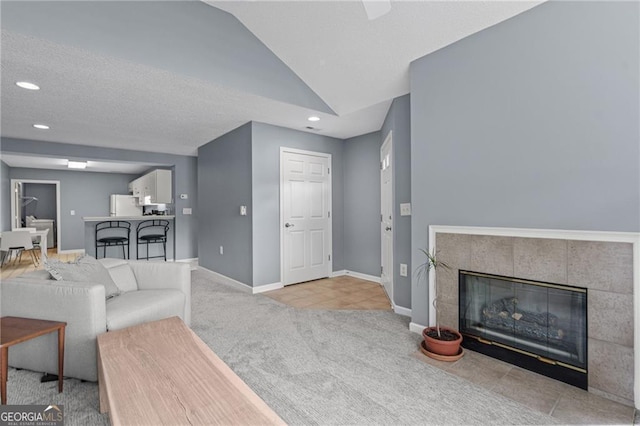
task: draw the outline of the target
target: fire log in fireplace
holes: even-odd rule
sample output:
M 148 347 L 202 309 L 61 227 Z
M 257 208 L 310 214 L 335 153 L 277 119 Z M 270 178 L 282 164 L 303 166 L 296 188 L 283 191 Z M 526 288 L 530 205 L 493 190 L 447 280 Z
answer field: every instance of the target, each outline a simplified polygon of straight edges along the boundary
M 459 329 L 465 338 L 462 345 L 468 348 L 587 390 L 587 290 L 582 288 L 467 271 L 459 271 Z

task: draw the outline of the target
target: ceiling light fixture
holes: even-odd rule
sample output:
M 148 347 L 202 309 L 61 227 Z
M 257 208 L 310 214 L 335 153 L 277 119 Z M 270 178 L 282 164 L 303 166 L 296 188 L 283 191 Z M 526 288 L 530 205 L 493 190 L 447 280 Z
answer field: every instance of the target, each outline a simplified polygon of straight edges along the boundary
M 30 90 L 39 90 L 40 88 L 39 86 L 33 83 L 24 81 L 18 81 L 20 82 L 16 82 L 16 85 L 22 88 Z
M 47 125 L 41 124 L 33 124 L 33 127 L 39 129 L 46 130 L 51 128 Z
M 315 122 L 319 121 L 321 119 L 317 116 L 310 116 L 309 118 L 308 116 L 308 121 Z
M 85 169 L 87 166 L 87 162 L 85 161 L 73 161 L 69 160 L 68 163 L 68 168 L 75 169 Z

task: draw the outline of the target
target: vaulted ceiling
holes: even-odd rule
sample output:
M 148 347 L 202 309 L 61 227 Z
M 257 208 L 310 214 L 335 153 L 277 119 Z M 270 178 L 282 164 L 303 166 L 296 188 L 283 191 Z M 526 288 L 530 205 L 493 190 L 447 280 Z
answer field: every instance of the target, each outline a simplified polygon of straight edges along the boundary
M 361 1 L 305 1 L 184 1 L 128 2 L 81 1 L 1 2 L 1 135 L 8 137 L 191 155 L 195 154 L 197 147 L 251 120 L 344 138 L 379 130 L 392 99 L 409 92 L 409 62 L 533 7 L 541 1 L 394 1 L 390 12 L 375 20 L 368 19 Z M 16 81 L 32 81 L 42 88 L 36 92 L 16 87 Z M 317 124 L 306 121 L 311 114 L 322 118 Z M 34 123 L 48 124 L 49 130 L 34 129 Z

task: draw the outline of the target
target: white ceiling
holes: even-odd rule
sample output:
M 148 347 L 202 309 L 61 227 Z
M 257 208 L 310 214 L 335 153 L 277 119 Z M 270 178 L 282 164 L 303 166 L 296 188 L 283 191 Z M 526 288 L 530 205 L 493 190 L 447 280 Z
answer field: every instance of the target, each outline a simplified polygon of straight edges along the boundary
M 391 13 L 369 22 L 360 1 L 323 2 L 306 0 L 297 2 L 245 1 L 207 3 L 232 13 L 335 111 L 337 116 L 254 94 L 250 92 L 146 65 L 131 60 L 2 29 L 2 136 L 188 155 L 195 155 L 198 147 L 251 120 L 307 131 L 306 126 L 313 125 L 317 133 L 340 138 L 348 138 L 380 129 L 392 98 L 409 93 L 409 62 L 537 5 L 540 1 L 450 1 L 446 2 L 414 1 L 393 1 Z M 33 81 L 41 86 L 41 91 L 31 92 L 18 88 L 14 83 L 19 80 Z M 35 130 L 31 125 L 36 122 L 50 124 L 49 131 Z M 312 124 L 305 120 L 311 114 L 321 116 L 321 122 Z
M 101 160 L 89 160 L 85 158 L 75 158 L 49 157 L 30 155 L 12 154 L 2 153 L 1 160 L 11 167 L 43 169 L 64 170 L 91 172 L 130 174 L 141 174 L 150 169 L 159 166 L 159 164 L 150 163 L 105 161 Z M 87 169 L 68 169 L 68 160 L 77 161 L 87 161 Z

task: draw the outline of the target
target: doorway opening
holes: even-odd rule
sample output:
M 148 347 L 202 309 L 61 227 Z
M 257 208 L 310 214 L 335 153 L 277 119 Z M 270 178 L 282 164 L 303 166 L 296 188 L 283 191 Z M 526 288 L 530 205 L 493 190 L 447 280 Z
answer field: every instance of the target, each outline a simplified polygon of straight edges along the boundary
M 22 228 L 36 228 L 39 232 L 48 228 L 47 241 L 47 249 L 55 248 L 57 253 L 61 252 L 60 194 L 60 181 L 49 180 L 11 179 L 12 194 L 11 201 L 11 230 Z

